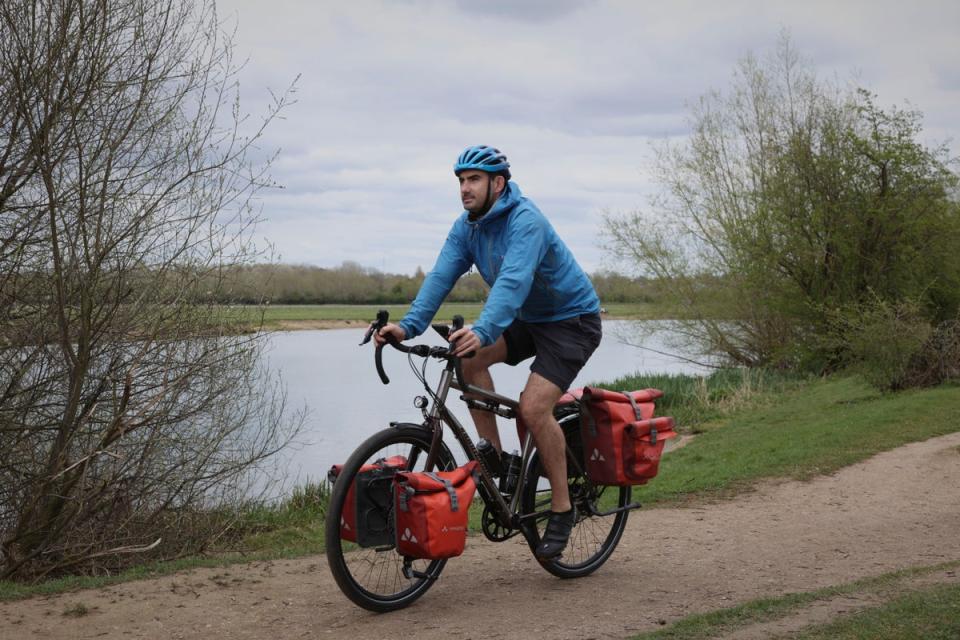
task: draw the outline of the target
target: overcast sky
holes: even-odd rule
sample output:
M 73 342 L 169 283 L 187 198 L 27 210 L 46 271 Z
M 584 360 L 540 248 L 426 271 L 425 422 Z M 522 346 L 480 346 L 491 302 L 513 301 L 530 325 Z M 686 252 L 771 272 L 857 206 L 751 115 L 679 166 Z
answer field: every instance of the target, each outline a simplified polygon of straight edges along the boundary
M 880 107 L 909 106 L 925 113 L 923 139 L 930 145 L 957 137 L 960 108 L 960 1 L 948 0 L 669 2 L 582 0 L 422 0 L 370 1 L 218 0 L 221 17 L 236 21 L 236 55 L 250 60 L 241 74 L 243 108 L 256 112 L 272 90 L 281 90 L 299 74 L 295 104 L 268 130 L 261 147 L 281 150 L 271 175 L 285 188 L 260 194 L 264 220 L 256 234 L 272 243 L 281 261 L 331 267 L 348 260 L 389 272 L 411 274 L 418 266 L 430 270 L 453 219 L 462 211 L 452 164 L 465 145 L 495 145 L 508 155 L 517 185 L 539 205 L 588 271 L 612 267 L 599 245 L 602 212 L 644 208 L 657 187 L 649 172 L 653 141 L 687 135 L 687 105 L 709 90 L 728 88 L 736 62 L 749 52 L 762 56 L 774 51 L 780 31 L 788 28 L 794 45 L 823 78 L 853 79 L 877 94 Z M 954 156 L 960 144 L 950 141 Z

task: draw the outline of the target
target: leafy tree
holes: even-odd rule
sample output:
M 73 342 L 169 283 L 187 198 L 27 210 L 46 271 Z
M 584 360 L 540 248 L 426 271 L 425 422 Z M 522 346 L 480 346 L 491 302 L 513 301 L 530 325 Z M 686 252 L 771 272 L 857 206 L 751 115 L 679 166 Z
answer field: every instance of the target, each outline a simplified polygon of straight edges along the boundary
M 950 170 L 945 147 L 930 149 L 919 142 L 920 114 L 913 111 L 879 109 L 869 91 L 849 91 L 819 80 L 803 63 L 785 36 L 773 57 L 761 61 L 750 55 L 739 63 L 729 93 L 711 92 L 692 108 L 692 133 L 685 142 L 659 148 L 656 166 L 665 193 L 653 201 L 653 215 L 643 212 L 607 216 L 609 250 L 633 263 L 675 308 L 684 335 L 707 353 L 718 354 L 735 363 L 828 369 L 846 364 L 849 354 L 844 341 L 837 342 L 837 312 L 855 316 L 878 300 L 915 305 L 929 324 L 955 317 L 960 297 L 960 212 L 956 198 L 957 176 Z
M 261 337 L 224 334 L 217 305 L 197 303 L 200 281 L 211 301 L 228 289 L 224 266 L 251 259 L 249 195 L 266 182 L 265 166 L 248 159 L 258 133 L 241 136 L 235 81 L 237 69 L 212 3 L 175 0 L 9 0 L 0 4 L 0 449 L 0 577 L 36 577 L 64 571 L 98 571 L 122 567 L 140 551 L 166 557 L 198 551 L 230 529 L 221 507 L 244 497 L 252 473 L 295 434 L 298 422 L 283 420 L 283 394 L 258 367 Z M 264 125 L 288 99 L 281 96 Z

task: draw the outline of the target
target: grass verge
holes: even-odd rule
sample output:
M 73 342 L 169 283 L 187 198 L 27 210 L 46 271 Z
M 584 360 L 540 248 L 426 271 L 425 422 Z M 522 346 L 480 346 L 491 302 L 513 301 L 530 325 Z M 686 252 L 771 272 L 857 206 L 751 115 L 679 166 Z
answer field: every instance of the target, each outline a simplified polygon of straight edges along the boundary
M 790 640 L 861 639 L 958 638 L 956 632 L 960 623 L 960 585 L 951 584 L 915 589 L 910 587 L 911 580 L 927 575 L 958 569 L 960 561 L 925 567 L 918 567 L 812 591 L 750 601 L 733 607 L 687 617 L 663 629 L 633 636 L 631 640 L 708 640 L 737 632 L 747 627 L 784 619 L 815 603 L 841 596 L 873 596 L 887 602 L 834 620 L 827 624 L 817 625 L 789 634 Z
M 915 591 L 881 606 L 838 619 L 828 624 L 820 625 L 805 630 L 793 637 L 798 640 L 955 640 L 960 637 L 960 585 L 941 585 L 934 587 Z
M 236 306 L 223 309 L 225 321 L 249 327 L 256 326 L 262 317 L 265 329 L 288 329 L 301 322 L 305 328 L 318 323 L 367 324 L 375 319 L 378 310 L 387 309 L 393 321 L 400 320 L 409 308 L 408 304 L 360 305 L 286 305 Z M 665 319 L 667 310 L 651 303 L 616 303 L 605 306 L 607 319 Z M 467 323 L 475 321 L 483 308 L 482 303 L 443 303 L 436 315 L 437 322 L 448 322 L 456 315 L 462 315 Z
M 295 487 L 287 499 L 275 505 L 250 505 L 239 510 L 232 528 L 225 537 L 233 541 L 205 555 L 143 564 L 112 575 L 98 576 L 67 576 L 44 581 L 36 584 L 24 584 L 0 579 L 0 601 L 20 599 L 40 595 L 50 595 L 88 588 L 99 588 L 128 581 L 160 577 L 195 568 L 219 568 L 241 563 L 299 557 L 324 552 L 324 515 L 329 496 L 330 486 L 326 481 Z
M 761 394 L 753 407 L 734 410 L 722 419 L 701 425 L 699 435 L 687 446 L 671 452 L 663 458 L 656 480 L 635 490 L 635 495 L 643 504 L 672 501 L 693 497 L 720 497 L 746 488 L 756 481 L 767 478 L 805 479 L 837 470 L 899 446 L 960 430 L 960 394 L 956 385 L 881 395 L 856 376 L 815 381 L 781 393 Z

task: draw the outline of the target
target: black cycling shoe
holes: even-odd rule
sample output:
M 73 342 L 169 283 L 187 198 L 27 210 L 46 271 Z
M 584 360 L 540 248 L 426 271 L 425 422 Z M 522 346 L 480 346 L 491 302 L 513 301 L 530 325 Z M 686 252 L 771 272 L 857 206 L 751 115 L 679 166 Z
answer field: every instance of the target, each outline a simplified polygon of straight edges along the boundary
M 546 529 L 540 543 L 535 550 L 535 556 L 542 561 L 555 559 L 560 556 L 567 544 L 571 532 L 576 522 L 576 510 L 573 506 L 568 512 L 551 512 Z

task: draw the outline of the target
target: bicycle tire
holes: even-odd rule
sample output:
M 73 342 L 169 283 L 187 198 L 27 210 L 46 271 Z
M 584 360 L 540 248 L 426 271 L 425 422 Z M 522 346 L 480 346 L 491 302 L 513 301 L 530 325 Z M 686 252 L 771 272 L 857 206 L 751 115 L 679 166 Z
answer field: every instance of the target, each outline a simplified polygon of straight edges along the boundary
M 331 573 L 340 589 L 352 602 L 365 609 L 376 612 L 388 612 L 408 606 L 429 590 L 444 567 L 446 560 L 413 560 L 412 568 L 423 577 L 406 578 L 403 573 L 404 558 L 390 545 L 373 548 L 362 548 L 352 542 L 341 539 L 340 531 L 341 519 L 347 493 L 362 465 L 399 454 L 407 457 L 407 470 L 424 470 L 424 463 L 430 447 L 430 433 L 421 425 L 399 424 L 371 436 L 358 447 L 343 466 L 331 493 L 325 524 L 326 554 Z M 455 467 L 454 458 L 446 446 L 442 445 L 436 469 L 449 470 Z
M 588 575 L 603 565 L 613 552 L 622 537 L 629 512 L 625 510 L 606 516 L 592 515 L 597 511 L 608 510 L 614 506 L 623 507 L 630 503 L 631 488 L 595 485 L 586 476 L 585 472 L 579 474 L 571 473 L 568 466 L 568 484 L 571 500 L 578 509 L 577 522 L 573 529 L 567 546 L 560 558 L 540 563 L 550 573 L 561 578 L 574 578 Z M 541 466 L 539 453 L 535 452 L 531 458 L 525 479 L 521 503 L 524 513 L 530 513 L 550 507 L 550 490 Z M 546 518 L 526 523 L 528 543 L 533 551 L 539 545 L 546 523 Z M 578 415 L 570 415 L 560 420 L 561 426 L 567 434 L 574 426 L 579 435 Z

